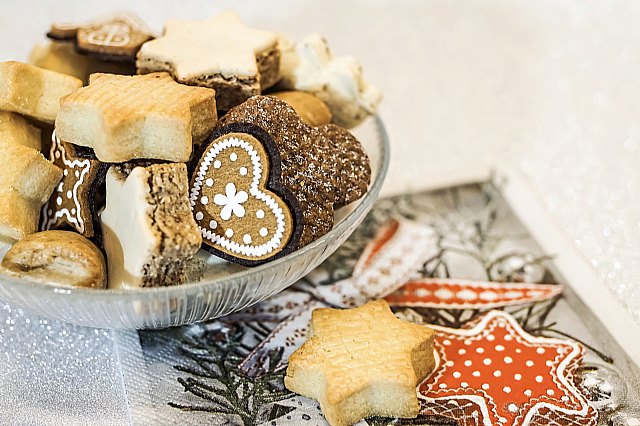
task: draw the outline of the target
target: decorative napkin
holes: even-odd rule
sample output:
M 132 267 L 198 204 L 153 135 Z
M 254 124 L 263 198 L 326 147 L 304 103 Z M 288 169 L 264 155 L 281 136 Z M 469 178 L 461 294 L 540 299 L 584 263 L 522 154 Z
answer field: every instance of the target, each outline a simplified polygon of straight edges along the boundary
M 5 354 L 0 392 L 1 423 L 54 424 L 151 424 L 326 425 L 316 401 L 290 393 L 282 384 L 288 356 L 305 341 L 310 312 L 317 307 L 354 307 L 376 298 L 385 298 L 399 318 L 421 324 L 431 324 L 436 332 L 437 369 L 417 388 L 423 409 L 418 419 L 369 418 L 360 424 L 447 425 L 556 425 L 633 424 L 638 385 L 627 378 L 638 377 L 638 370 L 552 267 L 550 253 L 543 253 L 492 184 L 453 187 L 447 190 L 399 196 L 380 201 L 349 240 L 316 270 L 285 291 L 257 305 L 218 320 L 160 331 L 98 331 L 37 319 L 38 324 L 26 323 L 34 317 L 6 305 L 7 323 L 0 330 L 0 344 Z

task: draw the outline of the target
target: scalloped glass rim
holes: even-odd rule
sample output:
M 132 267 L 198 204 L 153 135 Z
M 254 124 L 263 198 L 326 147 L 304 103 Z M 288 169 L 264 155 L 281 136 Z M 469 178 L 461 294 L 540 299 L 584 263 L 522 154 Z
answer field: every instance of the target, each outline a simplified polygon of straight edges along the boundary
M 207 280 L 175 286 L 159 287 L 123 290 L 72 288 L 18 279 L 0 274 L 1 285 L 0 296 L 9 302 L 30 310 L 26 297 L 6 297 L 14 291 L 30 293 L 29 298 L 35 297 L 47 302 L 53 308 L 59 298 L 65 298 L 67 303 L 76 297 L 78 303 L 87 298 L 100 299 L 105 303 L 113 302 L 138 303 L 147 295 L 151 300 L 155 297 L 175 298 L 184 297 L 186 291 L 191 294 L 204 293 L 230 281 L 248 280 L 253 276 L 259 277 L 271 273 L 276 274 L 280 268 L 285 268 L 303 260 L 307 254 L 316 251 L 319 246 L 329 246 L 332 240 L 346 232 L 351 233 L 372 207 L 379 193 L 388 169 L 390 154 L 389 142 L 385 128 L 378 115 L 366 120 L 372 122 L 378 137 L 374 146 L 367 149 L 368 155 L 376 157 L 377 167 L 372 167 L 374 179 L 367 193 L 349 213 L 327 234 L 305 247 L 279 259 L 256 267 L 234 272 L 229 275 Z M 266 292 L 243 306 L 235 306 L 231 312 L 255 303 L 280 291 L 292 284 L 293 281 Z M 68 312 L 59 315 L 55 314 L 43 313 L 43 308 L 33 310 L 45 316 L 72 322 Z M 200 318 L 193 321 L 185 321 L 161 325 L 164 327 L 205 320 L 208 318 Z M 116 324 L 106 321 L 101 327 L 129 327 L 125 324 Z M 325 252 L 315 258 L 320 260 L 313 267 L 330 254 Z M 144 319 L 142 327 L 147 328 L 150 323 Z M 86 320 L 77 322 L 86 326 L 90 321 Z M 140 328 L 141 322 L 134 326 Z M 371 152 L 371 148 L 379 152 Z M 11 289 L 7 287 L 21 287 Z

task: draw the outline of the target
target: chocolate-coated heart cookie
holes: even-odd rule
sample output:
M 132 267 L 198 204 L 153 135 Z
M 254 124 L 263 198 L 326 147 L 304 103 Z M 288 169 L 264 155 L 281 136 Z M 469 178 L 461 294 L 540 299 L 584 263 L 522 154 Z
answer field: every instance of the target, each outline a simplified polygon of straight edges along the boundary
M 302 231 L 303 221 L 298 201 L 292 192 L 281 184 L 281 167 L 278 149 L 270 136 L 256 125 L 237 123 L 222 127 L 211 135 L 196 157 L 197 162 L 190 181 L 190 204 L 197 224 L 202 235 L 205 249 L 223 258 L 249 266 L 256 265 L 283 255 L 296 248 Z
M 282 184 L 294 194 L 300 206 L 304 220 L 304 225 L 298 248 L 310 243 L 331 230 L 334 222 L 334 210 L 357 200 L 366 193 L 371 175 L 369 160 L 358 140 L 345 129 L 332 124 L 315 127 L 306 124 L 296 112 L 285 102 L 272 96 L 255 96 L 233 108 L 219 120 L 218 127 L 234 123 L 249 123 L 259 127 L 269 135 L 275 143 L 281 160 Z

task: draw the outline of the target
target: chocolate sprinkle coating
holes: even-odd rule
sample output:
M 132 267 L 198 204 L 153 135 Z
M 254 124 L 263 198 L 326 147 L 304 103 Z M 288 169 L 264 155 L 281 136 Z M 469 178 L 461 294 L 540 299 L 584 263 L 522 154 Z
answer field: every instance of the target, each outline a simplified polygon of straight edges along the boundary
M 276 98 L 267 96 L 255 96 L 233 108 L 219 120 L 217 128 L 234 123 L 248 123 L 260 127 L 272 137 L 280 153 L 282 173 L 282 184 L 295 194 L 303 213 L 304 225 L 298 248 L 302 247 L 322 236 L 332 229 L 334 221 L 334 209 L 344 206 L 362 197 L 366 192 L 370 181 L 371 171 L 368 158 L 361 145 L 354 136 L 345 129 L 331 124 L 318 127 L 312 127 L 303 122 L 299 115 L 285 102 Z

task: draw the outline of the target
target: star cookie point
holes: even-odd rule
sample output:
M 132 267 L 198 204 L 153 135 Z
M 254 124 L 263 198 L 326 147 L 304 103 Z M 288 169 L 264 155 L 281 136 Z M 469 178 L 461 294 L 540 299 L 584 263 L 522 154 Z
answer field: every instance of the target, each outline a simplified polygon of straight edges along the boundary
M 62 99 L 60 112 L 56 120 L 56 128 L 59 137 L 79 145 L 93 148 L 99 160 L 106 162 L 124 162 L 134 159 L 155 159 L 180 162 L 189 160 L 193 144 L 201 142 L 216 124 L 217 116 L 214 90 L 177 84 L 167 73 L 153 73 L 141 76 L 126 76 L 106 74 L 95 74 L 91 76 L 89 85 L 74 92 Z
M 426 327 L 401 321 L 394 316 L 385 301 L 378 300 L 357 308 L 342 310 L 323 308 L 313 311 L 311 323 L 312 335 L 308 341 L 290 357 L 284 384 L 292 391 L 316 398 L 329 422 L 334 425 L 351 424 L 361 419 L 374 415 L 406 417 L 416 417 L 419 411 L 419 405 L 415 388 L 417 384 L 434 366 L 433 349 L 434 332 Z
M 93 238 L 100 236 L 98 217 L 99 206 L 97 205 L 96 194 L 104 181 L 108 165 L 97 160 L 93 155 L 85 156 L 79 155 L 79 149 L 72 144 L 60 140 L 54 131 L 52 135 L 52 141 L 49 158 L 52 163 L 62 169 L 63 175 L 48 202 L 43 206 L 40 217 L 42 231 L 71 227 L 86 238 Z
M 227 110 L 276 83 L 279 78 L 279 52 L 277 48 L 278 38 L 275 33 L 255 29 L 245 26 L 234 12 L 229 11 L 205 20 L 172 20 L 167 23 L 164 36 L 144 44 L 138 53 L 137 60 L 137 67 L 140 74 L 158 71 L 167 71 L 178 81 L 184 84 L 214 88 L 217 93 L 218 109 Z

